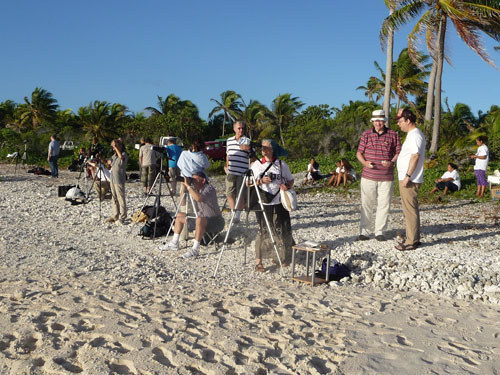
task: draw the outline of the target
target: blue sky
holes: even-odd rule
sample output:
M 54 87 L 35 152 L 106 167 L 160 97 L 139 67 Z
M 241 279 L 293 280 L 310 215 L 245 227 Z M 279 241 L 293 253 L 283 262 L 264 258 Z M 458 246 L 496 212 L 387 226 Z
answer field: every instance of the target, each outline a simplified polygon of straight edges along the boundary
M 385 68 L 385 53 L 380 49 L 379 28 L 388 11 L 382 0 L 335 1 L 263 0 L 245 1 L 233 0 L 133 1 L 129 0 L 41 1 L 4 1 L 0 4 L 2 47 L 0 63 L 0 102 L 9 99 L 19 103 L 38 86 L 53 93 L 62 109 L 70 108 L 74 111 L 96 99 L 125 104 L 134 112 L 143 111 L 146 106 L 156 106 L 158 95 L 165 97 L 171 93 L 194 102 L 205 119 L 215 104 L 209 99 L 219 97 L 221 92 L 231 89 L 241 94 L 247 103 L 253 98 L 269 106 L 277 94 L 292 93 L 308 105 L 327 104 L 337 107 L 357 99 L 365 100 L 364 92 L 355 89 L 365 84 L 371 75 L 379 75 L 372 64 L 376 60 Z M 445 65 L 443 80 L 444 98 L 448 97 L 451 107 L 458 102 L 469 104 L 474 112 L 488 110 L 492 104 L 500 105 L 500 71 L 489 66 L 470 50 L 456 36 L 454 29 L 449 29 L 447 50 L 454 66 Z M 406 30 L 396 35 L 395 58 L 406 44 Z M 484 37 L 485 47 L 500 67 L 500 53 L 493 51 L 494 42 Z

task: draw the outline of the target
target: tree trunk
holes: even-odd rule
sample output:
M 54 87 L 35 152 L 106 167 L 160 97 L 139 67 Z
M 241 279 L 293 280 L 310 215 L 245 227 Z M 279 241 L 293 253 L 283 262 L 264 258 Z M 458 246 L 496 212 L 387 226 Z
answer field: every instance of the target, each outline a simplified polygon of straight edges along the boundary
M 434 119 L 431 146 L 429 150 L 431 154 L 431 159 L 436 154 L 439 144 L 439 137 L 441 118 L 441 95 L 442 77 L 444 57 L 444 47 L 446 28 L 446 15 L 441 14 L 440 22 L 437 41 L 437 64 L 436 81 L 434 103 Z
M 388 37 L 387 44 L 386 70 L 385 84 L 384 97 L 383 110 L 384 108 L 385 116 L 389 119 L 390 117 L 390 110 L 391 88 L 392 77 L 393 55 L 393 50 L 394 32 L 391 26 Z M 391 2 L 389 14 L 392 15 L 394 10 Z
M 426 104 L 426 108 L 424 122 L 425 129 L 429 129 L 432 119 L 433 106 L 434 98 L 435 85 L 437 69 L 437 56 L 432 56 L 433 62 L 431 72 L 429 78 L 427 95 Z
M 283 135 L 282 124 L 283 123 L 279 122 L 280 136 L 281 141 L 281 145 L 284 147 L 285 145 Z
M 223 124 L 222 133 L 222 137 L 223 137 L 225 133 L 225 129 L 226 117 L 227 115 L 225 111 L 224 110 Z

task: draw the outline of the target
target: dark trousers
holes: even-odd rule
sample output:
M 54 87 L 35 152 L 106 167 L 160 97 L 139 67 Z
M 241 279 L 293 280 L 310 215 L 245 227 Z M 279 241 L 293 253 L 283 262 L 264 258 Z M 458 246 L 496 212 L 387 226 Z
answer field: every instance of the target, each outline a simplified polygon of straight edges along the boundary
M 457 191 L 458 190 L 458 186 L 451 181 L 441 181 L 436 184 L 436 187 L 440 190 L 444 190 L 446 186 L 447 188 L 448 186 L 448 191 L 453 192 Z
M 280 203 L 275 205 L 264 205 L 264 213 L 260 211 L 255 212 L 259 227 L 259 231 L 258 240 L 256 244 L 256 258 L 260 259 L 268 257 L 269 255 L 274 256 L 274 250 L 270 248 L 268 249 L 267 254 L 263 254 L 263 246 L 260 245 L 268 235 L 268 232 L 264 215 L 265 214 L 268 220 L 278 245 L 278 250 L 281 260 L 288 263 L 291 261 L 292 246 L 294 245 L 292 234 L 290 215 L 288 211 Z
M 49 159 L 49 164 L 51 172 L 51 176 L 54 177 L 58 177 L 58 156 L 51 156 Z

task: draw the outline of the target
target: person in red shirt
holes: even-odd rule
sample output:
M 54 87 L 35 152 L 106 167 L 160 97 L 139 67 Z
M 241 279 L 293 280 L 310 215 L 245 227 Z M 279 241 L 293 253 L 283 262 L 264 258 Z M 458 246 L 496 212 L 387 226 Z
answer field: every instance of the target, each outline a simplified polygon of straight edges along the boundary
M 394 165 L 401 150 L 401 143 L 398 134 L 386 126 L 387 121 L 384 110 L 374 110 L 370 121 L 374 126 L 362 134 L 356 157 L 363 166 L 361 177 L 361 207 L 360 234 L 357 240 L 368 240 L 373 232 L 377 241 L 386 241 L 384 234 L 387 230 L 391 199 L 393 193 Z

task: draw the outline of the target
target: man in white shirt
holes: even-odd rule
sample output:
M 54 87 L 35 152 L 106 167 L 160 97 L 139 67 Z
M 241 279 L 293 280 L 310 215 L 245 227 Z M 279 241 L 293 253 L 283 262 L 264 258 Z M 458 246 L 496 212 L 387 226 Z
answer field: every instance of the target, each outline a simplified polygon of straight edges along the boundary
M 396 246 L 396 249 L 402 251 L 416 249 L 420 244 L 420 218 L 418 200 L 418 191 L 423 181 L 426 140 L 423 134 L 417 127 L 415 114 L 410 109 L 400 109 L 397 116 L 398 125 L 403 132 L 408 133 L 397 160 L 398 177 L 401 201 L 406 224 L 406 240 Z

